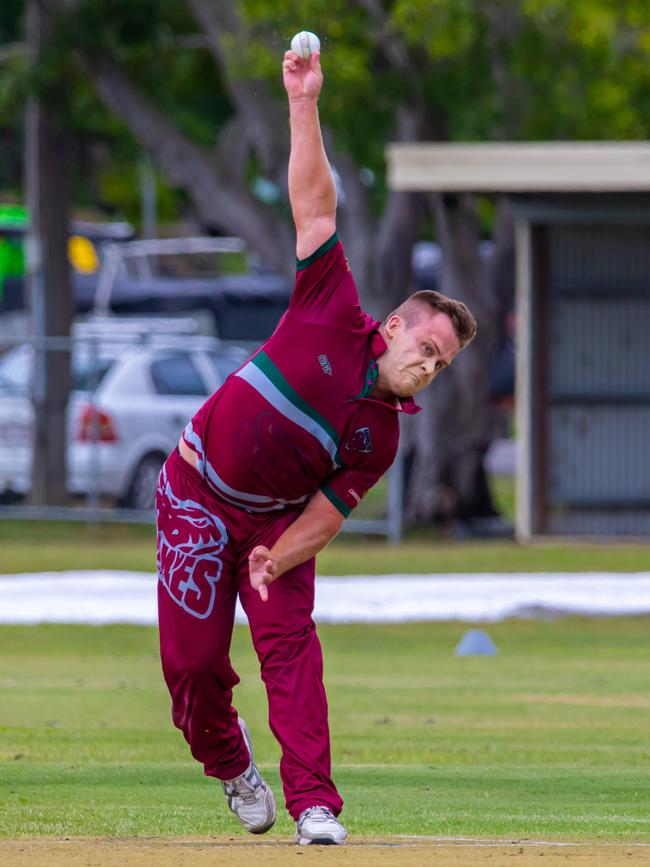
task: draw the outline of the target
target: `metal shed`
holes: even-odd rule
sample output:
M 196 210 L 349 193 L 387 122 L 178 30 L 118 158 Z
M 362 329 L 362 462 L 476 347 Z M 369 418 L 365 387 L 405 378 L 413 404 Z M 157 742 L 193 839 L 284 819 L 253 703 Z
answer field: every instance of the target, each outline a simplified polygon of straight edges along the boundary
M 394 145 L 389 147 L 389 183 L 394 189 L 512 195 L 516 216 L 518 344 L 516 417 L 518 448 L 516 535 L 524 541 L 538 535 L 650 536 L 650 144 L 640 143 L 554 143 L 550 144 Z

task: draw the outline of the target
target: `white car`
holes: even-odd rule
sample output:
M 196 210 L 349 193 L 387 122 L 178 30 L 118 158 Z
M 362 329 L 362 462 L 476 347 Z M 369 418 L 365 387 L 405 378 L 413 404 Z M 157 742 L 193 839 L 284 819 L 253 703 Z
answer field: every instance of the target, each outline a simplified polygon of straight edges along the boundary
M 120 504 L 138 509 L 152 508 L 157 477 L 165 458 L 175 446 L 185 425 L 206 398 L 222 384 L 227 376 L 244 362 L 247 354 L 242 348 L 226 346 L 211 338 L 166 338 L 163 345 L 128 346 L 122 343 L 102 342 L 93 353 L 87 343 L 75 343 L 72 360 L 74 383 L 67 412 L 68 441 L 67 456 L 68 489 L 72 494 L 108 497 Z M 31 346 L 21 345 L 6 353 L 0 360 L 0 495 L 27 494 L 31 480 L 33 409 L 29 394 L 34 355 Z

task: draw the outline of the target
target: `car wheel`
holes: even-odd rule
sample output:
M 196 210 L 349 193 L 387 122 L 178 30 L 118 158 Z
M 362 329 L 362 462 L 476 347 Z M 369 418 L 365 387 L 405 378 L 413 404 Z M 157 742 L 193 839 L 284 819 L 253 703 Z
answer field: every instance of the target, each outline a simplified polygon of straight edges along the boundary
M 166 457 L 161 454 L 149 454 L 142 458 L 135 469 L 124 504 L 128 507 L 143 510 L 148 510 L 154 508 L 157 480 Z

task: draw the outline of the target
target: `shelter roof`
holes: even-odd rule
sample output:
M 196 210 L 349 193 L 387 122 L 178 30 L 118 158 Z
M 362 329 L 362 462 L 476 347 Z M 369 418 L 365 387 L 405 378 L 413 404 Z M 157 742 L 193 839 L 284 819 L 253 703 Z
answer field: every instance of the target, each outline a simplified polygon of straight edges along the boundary
M 389 187 L 396 190 L 409 191 L 512 193 L 631 193 L 650 191 L 650 142 L 449 143 L 389 144 L 387 150 Z

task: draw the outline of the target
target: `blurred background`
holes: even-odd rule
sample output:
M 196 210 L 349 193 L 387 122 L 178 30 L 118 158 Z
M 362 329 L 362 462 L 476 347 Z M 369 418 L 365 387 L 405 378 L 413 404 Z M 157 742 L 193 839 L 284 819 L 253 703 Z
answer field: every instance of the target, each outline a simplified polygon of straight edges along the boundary
M 521 841 L 626 839 L 625 863 L 635 839 L 650 840 L 648 647 L 650 499 L 650 9 L 648 0 L 128 0 L 0 0 L 0 757 L 0 837 L 120 837 L 191 836 L 240 833 L 170 722 L 156 634 L 153 497 L 158 470 L 193 412 L 274 328 L 292 293 L 296 250 L 287 194 L 289 131 L 280 60 L 294 33 L 306 28 L 320 35 L 325 83 L 319 110 L 338 189 L 338 226 L 366 310 L 382 318 L 417 288 L 437 289 L 467 302 L 479 321 L 479 336 L 421 398 L 423 412 L 405 421 L 395 467 L 362 502 L 339 537 L 319 555 L 315 615 L 323 640 L 335 763 L 352 834 L 475 837 Z M 256 759 L 278 790 L 278 748 L 269 731 L 258 664 L 240 611 L 233 641 L 233 663 L 242 677 L 235 701 L 254 732 Z M 280 834 L 294 830 L 283 814 Z
M 387 171 L 388 145 L 535 142 L 643 142 L 650 116 L 650 24 L 645 3 L 604 0 L 491 0 L 480 3 L 453 0 L 222 2 L 211 0 L 3 0 L 0 20 L 0 516 L 150 520 L 156 474 L 194 408 L 271 332 L 288 301 L 293 279 L 294 238 L 287 198 L 288 125 L 279 62 L 298 24 L 319 31 L 326 79 L 320 112 L 339 190 L 339 228 L 366 308 L 381 318 L 417 288 L 434 288 L 467 301 L 479 320 L 479 336 L 436 387 L 423 395 L 424 412 L 404 425 L 402 448 L 394 471 L 347 526 L 398 540 L 405 531 L 456 539 L 562 534 L 647 536 L 650 531 L 649 466 L 644 444 L 650 431 L 647 340 L 639 323 L 650 320 L 647 235 L 648 156 L 615 151 L 576 186 L 562 152 L 528 153 L 522 175 L 512 184 L 513 157 L 503 150 L 501 180 L 477 152 L 475 181 L 395 183 Z M 515 416 L 516 344 L 525 340 L 518 374 L 520 405 Z M 634 180 L 607 179 L 624 165 Z M 520 481 L 515 498 L 517 439 Z M 399 165 L 414 165 L 407 149 Z M 545 181 L 548 163 L 558 171 Z

